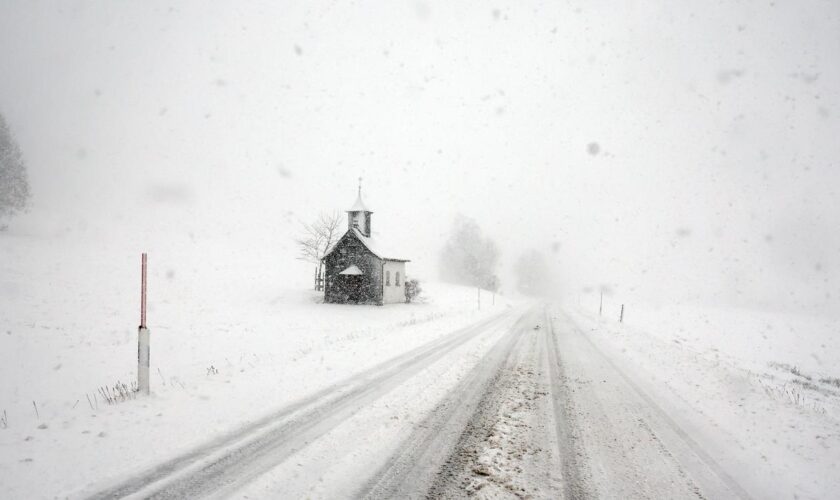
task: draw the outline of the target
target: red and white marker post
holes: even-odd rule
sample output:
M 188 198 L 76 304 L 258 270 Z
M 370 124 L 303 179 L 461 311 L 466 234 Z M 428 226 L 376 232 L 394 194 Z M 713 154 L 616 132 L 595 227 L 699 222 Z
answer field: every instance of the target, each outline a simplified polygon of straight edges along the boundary
M 140 325 L 138 331 L 138 390 L 143 394 L 150 394 L 149 378 L 150 364 L 150 334 L 146 324 L 147 283 L 147 254 L 142 252 L 141 261 L 141 310 Z

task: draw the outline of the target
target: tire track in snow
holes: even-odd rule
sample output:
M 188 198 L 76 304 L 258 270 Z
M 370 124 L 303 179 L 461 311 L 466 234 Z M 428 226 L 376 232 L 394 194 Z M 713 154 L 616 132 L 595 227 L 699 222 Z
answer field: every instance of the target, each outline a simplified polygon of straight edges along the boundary
M 463 431 L 473 418 L 482 397 L 498 374 L 500 368 L 520 339 L 517 333 L 524 322 L 521 318 L 507 335 L 500 340 L 417 427 L 399 447 L 401 451 L 390 459 L 354 496 L 358 498 L 375 499 L 406 498 L 426 498 L 443 464 L 451 454 Z
M 561 494 L 560 462 L 553 446 L 544 444 L 552 441 L 554 432 L 553 409 L 547 397 L 549 383 L 543 330 L 533 330 L 534 325 L 543 323 L 545 317 L 541 307 L 523 316 L 507 337 L 501 340 L 469 374 L 446 397 L 399 447 L 400 451 L 390 459 L 355 496 L 371 499 L 410 498 L 459 498 L 466 495 L 556 498 Z
M 642 419 L 641 427 L 651 435 L 651 439 L 659 446 L 663 454 L 673 458 L 680 472 L 684 474 L 684 466 L 693 478 L 701 482 L 702 490 L 713 498 L 737 498 L 748 500 L 753 497 L 713 458 L 643 389 L 605 354 L 593 342 L 567 314 L 563 313 L 564 321 L 572 327 L 573 335 L 583 339 L 589 351 L 593 353 L 608 366 L 631 389 L 632 393 L 650 413 L 654 423 L 661 423 L 653 427 Z M 698 496 L 703 497 L 701 491 L 694 491 Z
M 565 498 L 574 499 L 585 499 L 593 497 L 589 483 L 590 479 L 588 471 L 584 466 L 586 459 L 586 453 L 578 439 L 580 431 L 576 422 L 573 399 L 567 384 L 566 373 L 559 354 L 553 323 L 546 306 L 544 314 L 545 333 L 543 337 L 548 363 L 551 397 L 554 413 L 558 452 L 562 465 L 563 490 Z
M 520 341 L 486 393 L 453 452 L 447 460 L 429 493 L 429 498 L 450 498 L 468 495 L 483 498 L 537 498 L 554 499 L 565 497 L 561 463 L 556 444 L 554 412 L 550 396 L 550 384 L 545 343 L 544 317 L 535 311 L 526 330 L 520 333 Z
M 327 432 L 368 403 L 391 390 L 450 351 L 483 334 L 490 333 L 507 324 L 515 310 L 497 315 L 451 333 L 374 367 L 290 405 L 258 421 L 185 454 L 163 463 L 127 480 L 122 481 L 89 496 L 93 499 L 133 497 L 142 498 L 195 498 L 228 490 L 245 483 L 281 462 L 319 436 Z

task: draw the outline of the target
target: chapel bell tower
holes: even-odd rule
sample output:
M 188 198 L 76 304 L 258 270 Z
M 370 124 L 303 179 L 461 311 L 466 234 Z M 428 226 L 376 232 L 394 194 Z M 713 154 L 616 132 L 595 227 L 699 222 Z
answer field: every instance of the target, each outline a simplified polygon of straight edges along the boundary
M 371 211 L 367 209 L 362 200 L 361 191 L 361 178 L 359 178 L 358 194 L 354 205 L 347 211 L 348 215 L 348 228 L 357 228 L 364 236 L 369 237 L 371 236 Z

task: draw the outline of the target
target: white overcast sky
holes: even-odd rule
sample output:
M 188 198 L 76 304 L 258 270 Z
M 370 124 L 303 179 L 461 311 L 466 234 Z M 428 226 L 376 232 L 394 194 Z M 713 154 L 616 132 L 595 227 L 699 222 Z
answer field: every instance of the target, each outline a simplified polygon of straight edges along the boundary
M 526 247 L 550 253 L 570 293 L 587 285 L 610 284 L 617 297 L 695 298 L 706 301 L 838 310 L 840 266 L 840 1 L 695 2 L 650 1 L 545 2 L 60 2 L 3 0 L 0 4 L 0 106 L 25 154 L 35 195 L 33 213 L 82 228 L 131 228 L 144 235 L 161 229 L 220 236 L 222 244 L 243 247 L 273 245 L 292 256 L 295 223 L 322 210 L 345 209 L 354 201 L 357 176 L 363 176 L 366 200 L 374 211 L 374 227 L 383 237 L 402 240 L 417 274 L 434 277 L 435 259 L 455 213 L 474 217 L 500 245 L 507 268 Z

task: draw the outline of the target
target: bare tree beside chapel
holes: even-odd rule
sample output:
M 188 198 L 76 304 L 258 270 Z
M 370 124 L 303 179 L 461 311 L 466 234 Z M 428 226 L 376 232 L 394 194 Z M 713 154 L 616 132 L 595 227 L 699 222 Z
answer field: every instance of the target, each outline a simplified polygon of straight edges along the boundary
M 319 291 L 323 290 L 323 258 L 326 253 L 341 236 L 340 227 L 341 219 L 338 212 L 327 213 L 322 211 L 314 222 L 302 224 L 302 236 L 296 240 L 299 248 L 299 259 L 312 263 L 315 267 L 314 274 L 314 290 Z

